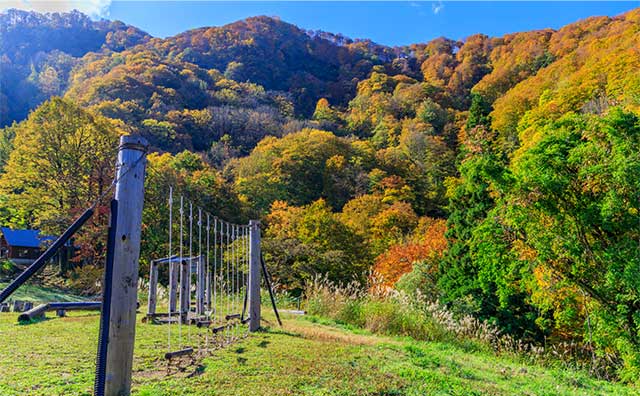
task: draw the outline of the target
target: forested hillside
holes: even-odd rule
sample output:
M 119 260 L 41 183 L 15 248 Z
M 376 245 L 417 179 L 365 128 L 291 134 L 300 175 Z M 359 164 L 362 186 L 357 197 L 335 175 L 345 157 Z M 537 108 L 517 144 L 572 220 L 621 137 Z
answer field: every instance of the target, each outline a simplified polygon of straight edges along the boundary
M 45 15 L 15 10 L 9 10 L 0 14 L 0 126 L 8 125 L 13 121 L 19 121 L 25 118 L 29 111 L 51 96 L 64 94 L 68 86 L 71 71 L 81 57 L 88 53 L 102 50 L 120 51 L 124 49 L 149 40 L 150 36 L 135 27 L 125 25 L 121 22 L 101 21 L 93 21 L 86 16 L 76 11 L 68 14 L 53 14 Z
M 308 32 L 275 18 L 255 17 L 220 27 L 194 29 L 162 40 L 119 22 L 93 21 L 78 13 L 44 15 L 13 10 L 0 15 L 0 126 L 0 163 L 0 219 L 3 224 L 37 226 L 56 233 L 101 192 L 111 176 L 113 155 L 119 134 L 139 133 L 151 141 L 143 237 L 144 264 L 166 249 L 162 223 L 168 186 L 175 186 L 225 218 L 241 221 L 258 217 L 264 222 L 264 251 L 281 289 L 299 295 L 318 274 L 335 283 L 359 282 L 443 305 L 456 317 L 472 316 L 529 345 L 580 345 L 574 359 L 589 362 L 594 373 L 631 381 L 640 379 L 640 104 L 640 9 L 615 17 L 592 17 L 555 30 L 521 32 L 493 38 L 479 33 L 460 41 L 441 38 L 396 49 L 324 32 Z M 94 287 L 104 247 L 94 243 L 105 221 L 103 215 L 79 242 L 84 246 L 76 268 L 67 274 L 69 283 L 79 289 Z

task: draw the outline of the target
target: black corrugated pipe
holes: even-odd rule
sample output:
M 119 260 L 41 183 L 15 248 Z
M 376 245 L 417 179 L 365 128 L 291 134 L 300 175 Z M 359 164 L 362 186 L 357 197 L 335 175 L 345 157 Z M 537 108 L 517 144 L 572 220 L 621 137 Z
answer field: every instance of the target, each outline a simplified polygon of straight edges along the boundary
M 105 388 L 106 353 L 109 334 L 111 299 L 114 258 L 114 250 L 116 234 L 118 200 L 112 199 L 110 207 L 111 212 L 110 217 L 110 224 L 108 232 L 108 237 L 106 257 L 104 272 L 101 315 L 100 320 L 100 325 L 96 363 L 96 372 L 94 384 L 94 396 L 104 396 Z

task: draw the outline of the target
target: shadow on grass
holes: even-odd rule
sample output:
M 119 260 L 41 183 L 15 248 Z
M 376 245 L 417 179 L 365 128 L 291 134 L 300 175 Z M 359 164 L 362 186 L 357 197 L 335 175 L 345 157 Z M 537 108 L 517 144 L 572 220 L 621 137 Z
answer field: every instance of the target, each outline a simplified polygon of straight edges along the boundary
M 201 365 L 197 365 L 193 372 L 188 375 L 187 378 L 191 378 L 202 375 L 205 372 L 206 368 L 206 364 L 199 364 Z
M 53 318 L 42 316 L 42 317 L 30 319 L 28 320 L 24 320 L 20 321 L 20 319 L 17 324 L 20 326 L 25 326 L 35 324 L 39 324 L 37 323 L 48 321 L 53 319 Z
M 283 335 L 292 337 L 303 338 L 301 334 L 297 333 L 295 333 L 281 329 L 264 328 L 264 329 L 259 330 L 262 332 L 266 334 L 279 335 Z

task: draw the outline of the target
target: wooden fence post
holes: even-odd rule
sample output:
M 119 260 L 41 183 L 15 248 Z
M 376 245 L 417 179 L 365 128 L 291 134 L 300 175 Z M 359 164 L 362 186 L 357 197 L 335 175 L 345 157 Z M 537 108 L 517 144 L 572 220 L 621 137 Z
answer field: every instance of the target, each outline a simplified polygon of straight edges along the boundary
M 115 198 L 117 202 L 117 221 L 115 229 L 115 241 L 113 255 L 113 278 L 110 305 L 110 320 L 106 354 L 105 377 L 105 396 L 128 396 L 131 392 L 131 379 L 135 334 L 140 246 L 146 160 L 147 142 L 144 138 L 137 136 L 122 136 L 120 140 Z
M 154 259 L 150 263 L 150 270 L 148 290 L 148 304 L 147 315 L 150 316 L 156 314 L 157 298 L 158 270 L 158 264 Z
M 169 312 L 172 313 L 177 312 L 177 302 L 178 286 L 179 272 L 181 267 L 179 261 L 175 262 L 171 257 L 169 260 L 170 281 L 169 288 Z
M 190 291 L 189 267 L 191 264 L 191 260 L 183 258 L 180 262 L 181 279 L 180 288 L 180 317 L 181 323 L 187 323 L 189 319 L 190 305 L 191 300 Z
M 198 315 L 204 315 L 205 311 L 205 303 L 206 283 L 204 270 L 204 259 L 202 255 L 198 256 L 197 269 L 197 282 L 196 309 Z
M 249 331 L 254 332 L 260 328 L 261 314 L 260 278 L 261 270 L 261 260 L 260 233 L 259 221 L 251 220 L 249 224 L 250 228 L 250 241 L 249 264 L 249 291 L 248 295 L 249 303 Z

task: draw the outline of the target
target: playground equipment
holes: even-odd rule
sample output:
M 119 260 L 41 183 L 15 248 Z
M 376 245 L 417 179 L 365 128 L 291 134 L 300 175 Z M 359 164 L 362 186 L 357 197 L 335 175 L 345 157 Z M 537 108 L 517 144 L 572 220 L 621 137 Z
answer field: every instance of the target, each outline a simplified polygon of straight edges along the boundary
M 196 206 L 193 202 L 180 195 L 179 204 L 174 206 L 173 188 L 169 188 L 167 202 L 168 256 L 150 260 L 147 311 L 143 321 L 167 326 L 167 351 L 164 358 L 171 360 L 195 354 L 202 355 L 229 344 L 247 335 L 249 330 L 258 330 L 260 322 L 260 260 L 260 234 L 258 221 L 253 221 L 248 224 L 235 224 L 221 219 Z M 158 312 L 158 280 L 161 269 L 169 275 L 167 312 Z M 257 300 L 257 307 L 246 317 L 251 299 Z M 171 336 L 174 325 L 178 327 L 178 340 Z M 205 330 L 204 334 L 200 331 L 192 335 L 191 326 Z M 251 287 L 254 283 L 258 287 L 250 297 Z M 183 338 L 183 325 L 189 326 Z M 172 338 L 174 347 L 177 340 L 177 350 L 172 349 Z
M 268 284 L 273 306 L 279 321 L 266 267 L 261 259 L 259 222 L 253 220 L 244 225 L 230 223 L 197 208 L 196 234 L 194 230 L 194 204 L 188 201 L 189 214 L 187 218 L 184 196 L 180 197 L 179 222 L 174 221 L 173 190 L 169 190 L 169 209 L 168 230 L 168 257 L 153 260 L 150 267 L 150 283 L 146 320 L 166 325 L 168 334 L 167 351 L 163 356 L 168 360 L 191 356 L 199 352 L 208 352 L 229 344 L 260 328 L 260 294 L 261 269 Z M 100 325 L 94 391 L 96 396 L 130 396 L 136 320 L 139 262 L 146 159 L 148 144 L 143 138 L 134 136 L 121 136 L 115 178 L 111 185 L 48 249 L 0 293 L 0 305 L 39 270 L 93 215 L 98 204 L 115 188 L 115 193 L 110 205 L 111 212 L 101 301 L 80 303 L 47 303 L 31 309 L 20 316 L 24 320 L 36 319 L 53 310 L 62 312 L 74 309 L 100 309 Z M 169 300 L 166 314 L 157 312 L 158 270 L 165 265 L 169 267 Z M 171 349 L 171 331 L 173 326 L 178 326 L 179 344 L 176 350 Z M 205 330 L 204 345 L 201 337 L 195 342 L 190 339 L 192 327 Z M 182 325 L 187 326 L 186 342 L 183 342 Z
M 101 307 L 100 332 L 96 374 L 95 391 L 96 396 L 118 396 L 130 394 L 134 336 L 135 332 L 136 299 L 138 275 L 138 266 L 146 155 L 148 144 L 143 138 L 134 136 L 122 136 L 120 140 L 116 176 L 110 187 L 84 212 L 42 254 L 0 293 L 0 304 L 41 269 L 46 263 L 93 215 L 98 204 L 115 188 L 115 198 L 111 202 L 111 218 Z
M 54 302 L 42 304 L 22 313 L 18 318 L 18 322 L 29 322 L 38 319 L 44 318 L 46 312 L 51 311 L 56 311 L 59 316 L 64 316 L 65 311 L 74 310 L 100 310 L 102 304 L 98 301 L 96 302 Z

